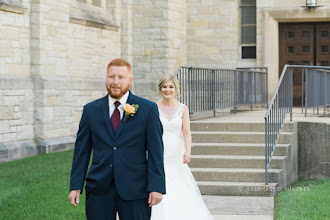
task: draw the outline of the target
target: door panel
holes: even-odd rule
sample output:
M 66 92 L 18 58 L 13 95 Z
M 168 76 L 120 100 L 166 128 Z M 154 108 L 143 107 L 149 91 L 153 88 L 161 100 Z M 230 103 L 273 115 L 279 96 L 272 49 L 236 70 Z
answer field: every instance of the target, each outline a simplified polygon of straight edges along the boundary
M 296 65 L 313 65 L 314 45 L 314 28 L 313 24 L 285 23 L 287 24 L 280 24 L 279 29 L 280 27 L 280 71 L 282 71 L 285 64 Z M 301 70 L 294 69 L 293 74 L 293 106 L 301 105 L 301 91 L 302 79 Z
M 330 23 L 279 23 L 279 46 L 280 44 L 279 53 L 279 61 L 280 75 L 285 64 L 298 65 L 307 65 L 330 66 Z M 293 106 L 301 105 L 302 87 L 302 78 L 301 69 L 295 69 L 293 73 Z
M 330 23 L 323 23 L 321 24 L 317 24 L 316 27 L 316 65 L 319 66 L 329 66 L 330 64 L 330 42 L 329 37 L 330 27 Z

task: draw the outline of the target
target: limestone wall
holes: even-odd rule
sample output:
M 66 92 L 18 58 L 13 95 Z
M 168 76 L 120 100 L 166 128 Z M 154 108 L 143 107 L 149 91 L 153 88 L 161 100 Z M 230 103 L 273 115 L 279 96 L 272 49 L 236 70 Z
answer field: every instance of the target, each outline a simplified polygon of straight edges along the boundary
M 121 56 L 121 39 L 119 27 L 115 22 L 114 17 L 120 22 L 120 16 L 116 7 L 120 7 L 119 1 L 109 1 L 108 7 L 91 7 L 69 0 L 51 1 L 53 0 L 25 1 L 21 4 L 18 0 L 12 0 L 4 2 L 0 0 L 0 100 L 0 161 L 5 161 L 42 153 L 72 148 L 80 119 L 83 106 L 89 102 L 106 95 L 105 82 L 106 67 L 110 60 Z M 114 16 L 109 16 L 111 10 Z
M 169 3 L 168 17 L 169 23 L 169 63 L 169 73 L 174 74 L 181 65 L 187 65 L 187 17 L 188 13 L 187 9 L 187 0 L 175 1 L 177 0 L 170 0 Z
M 239 24 L 240 20 L 239 11 L 239 0 L 225 0 L 221 1 L 211 0 L 204 0 L 200 1 L 192 0 L 188 0 L 187 46 L 187 53 L 188 65 L 215 68 L 236 68 L 238 64 L 238 52 L 240 39 Z
M 30 28 L 30 1 L 24 1 L 24 4 L 14 1 L 10 5 L 0 1 L 0 74 L 0 143 L 30 140 L 34 139 L 34 131 L 33 127 L 34 121 L 34 105 L 33 100 L 34 96 L 33 91 L 34 87 L 34 83 L 30 77 L 30 37 L 31 33 Z

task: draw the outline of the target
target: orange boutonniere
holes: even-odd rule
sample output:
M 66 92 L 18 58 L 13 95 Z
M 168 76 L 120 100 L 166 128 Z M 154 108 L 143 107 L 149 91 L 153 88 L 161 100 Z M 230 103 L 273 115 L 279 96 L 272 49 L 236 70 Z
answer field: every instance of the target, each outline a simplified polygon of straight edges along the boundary
M 125 121 L 127 118 L 131 116 L 132 117 L 134 116 L 137 111 L 139 107 L 139 105 L 138 104 L 134 104 L 130 105 L 131 104 L 125 104 L 124 108 L 125 114 L 125 116 L 123 120 Z

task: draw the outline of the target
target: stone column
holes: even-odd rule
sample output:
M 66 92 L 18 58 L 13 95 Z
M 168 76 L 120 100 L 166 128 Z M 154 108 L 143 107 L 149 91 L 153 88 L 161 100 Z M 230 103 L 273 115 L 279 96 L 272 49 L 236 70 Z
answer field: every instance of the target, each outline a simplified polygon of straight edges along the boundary
M 70 101 L 73 95 L 66 91 L 71 86 L 64 83 L 68 79 L 69 71 L 68 65 L 69 37 L 69 4 L 71 0 L 32 0 L 31 5 L 31 74 L 35 81 L 34 99 L 35 119 L 35 140 L 40 145 L 39 150 L 46 152 L 49 151 L 42 146 L 73 142 L 73 137 L 69 137 L 71 128 L 69 124 L 73 121 L 74 113 Z M 64 139 L 70 139 L 69 141 Z

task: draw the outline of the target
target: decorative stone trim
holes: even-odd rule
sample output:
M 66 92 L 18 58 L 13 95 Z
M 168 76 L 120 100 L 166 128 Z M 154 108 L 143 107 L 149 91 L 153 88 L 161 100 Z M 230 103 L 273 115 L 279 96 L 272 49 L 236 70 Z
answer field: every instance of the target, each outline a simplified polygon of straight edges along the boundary
M 32 140 L 19 142 L 0 143 L 0 163 L 3 162 L 15 160 L 20 159 L 27 157 L 34 156 L 41 154 L 57 152 L 61 151 L 70 150 L 74 148 L 75 141 L 75 137 L 65 137 L 61 138 L 45 140 L 42 140 L 36 145 L 35 141 Z
M 75 138 L 73 137 L 64 137 L 60 138 L 44 140 L 39 141 L 38 146 L 38 153 L 40 154 L 51 153 L 61 151 L 69 150 L 74 148 L 75 140 Z
M 27 8 L 18 0 L 0 0 L 0 10 L 11 12 L 22 14 L 26 12 L 27 10 Z
M 37 155 L 38 151 L 34 141 L 30 140 L 32 141 L 15 142 L 7 143 L 0 144 L 0 162 L 2 162 L 14 160 Z
M 43 90 L 45 89 L 49 90 L 50 89 L 64 90 L 68 89 L 77 90 L 98 90 L 101 88 L 106 87 L 104 86 L 105 80 L 103 79 L 88 79 L 84 78 L 78 79 L 63 78 L 55 77 L 46 77 L 42 76 L 44 77 L 34 77 L 35 89 Z
M 100 28 L 105 29 L 113 30 L 117 31 L 119 29 L 119 25 L 118 25 L 112 20 L 112 16 L 108 10 L 103 8 L 98 7 L 91 5 L 86 4 L 77 2 L 72 2 L 71 0 L 70 5 L 70 22 L 73 23 Z

